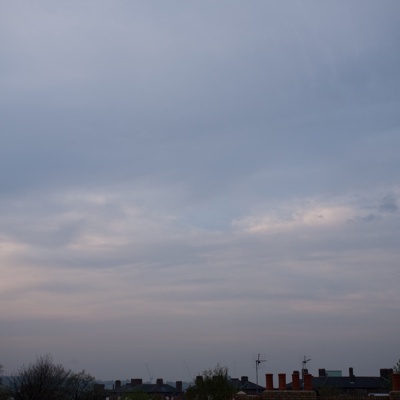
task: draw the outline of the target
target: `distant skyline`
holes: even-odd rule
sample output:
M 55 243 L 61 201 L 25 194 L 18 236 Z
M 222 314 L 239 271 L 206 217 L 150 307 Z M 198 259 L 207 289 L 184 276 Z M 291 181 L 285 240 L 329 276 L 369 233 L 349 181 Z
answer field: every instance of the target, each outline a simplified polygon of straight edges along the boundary
M 0 4 L 0 291 L 0 362 L 7 374 L 47 353 L 67 368 L 87 371 L 99 379 L 149 378 L 146 363 L 154 379 L 189 381 L 217 363 L 228 367 L 231 377 L 247 376 L 255 382 L 254 354 L 263 353 L 267 359 L 262 372 L 288 373 L 300 368 L 304 354 L 311 358 L 310 371 L 354 368 L 355 375 L 378 376 L 380 368 L 391 368 L 400 357 L 400 181 L 400 3 L 396 1 L 225 1 L 65 1 L 5 1 Z

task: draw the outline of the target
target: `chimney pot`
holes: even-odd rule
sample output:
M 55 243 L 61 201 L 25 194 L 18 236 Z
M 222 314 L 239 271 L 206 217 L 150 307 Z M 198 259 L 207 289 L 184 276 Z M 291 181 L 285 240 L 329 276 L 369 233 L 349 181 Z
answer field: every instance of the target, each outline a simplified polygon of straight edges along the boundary
M 312 379 L 312 375 L 307 373 L 308 374 L 304 374 L 304 390 L 309 390 L 309 391 L 313 390 Z
M 266 390 L 272 390 L 274 389 L 273 384 L 273 374 L 269 373 L 267 373 L 266 375 L 265 373 L 266 381 Z
M 292 375 L 292 390 L 299 391 L 301 389 L 300 384 L 300 376 L 299 371 L 294 371 Z
M 392 376 L 392 387 L 393 391 L 400 391 L 400 373 L 393 373 Z
M 286 374 L 282 373 L 280 373 L 279 375 L 278 373 L 279 385 L 279 390 L 286 390 Z

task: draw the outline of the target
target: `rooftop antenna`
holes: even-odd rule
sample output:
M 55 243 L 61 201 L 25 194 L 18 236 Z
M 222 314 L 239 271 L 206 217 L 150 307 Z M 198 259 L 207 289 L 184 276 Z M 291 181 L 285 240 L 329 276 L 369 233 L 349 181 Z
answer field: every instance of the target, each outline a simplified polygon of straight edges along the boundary
M 257 396 L 258 394 L 258 372 L 260 364 L 267 361 L 264 357 L 266 357 L 265 356 L 258 353 L 257 357 L 255 361 L 256 369 L 256 374 Z
M 311 359 L 310 357 L 308 360 L 305 354 L 304 357 L 302 361 L 302 376 L 303 386 L 304 384 L 304 376 L 306 368 L 305 368 L 307 363 L 312 360 Z
M 152 384 L 153 380 L 153 375 L 151 375 L 147 362 L 144 364 L 146 364 L 146 368 L 149 376 L 150 383 Z

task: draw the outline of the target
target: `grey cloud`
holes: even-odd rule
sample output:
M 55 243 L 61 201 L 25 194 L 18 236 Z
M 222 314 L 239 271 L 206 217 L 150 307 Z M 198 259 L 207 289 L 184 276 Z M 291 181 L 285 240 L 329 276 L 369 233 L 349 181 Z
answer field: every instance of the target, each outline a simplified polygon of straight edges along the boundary
M 163 37 L 166 30 L 169 46 L 177 46 L 176 38 L 182 36 L 168 31 L 172 27 L 155 24 L 154 36 L 150 36 L 153 46 L 157 46 L 150 55 L 154 64 L 154 71 L 149 77 L 144 79 L 150 88 L 157 91 L 146 102 L 146 94 L 148 90 L 139 83 L 132 85 L 132 92 L 123 91 L 119 100 L 114 103 L 112 93 L 110 98 L 110 91 L 117 90 L 120 94 L 121 86 L 114 89 L 109 85 L 115 81 L 106 78 L 115 74 L 114 69 L 117 69 L 118 75 L 127 76 L 129 80 L 136 76 L 136 68 L 147 69 L 147 66 L 140 67 L 140 62 L 143 58 L 141 53 L 136 57 L 134 52 L 124 57 L 130 57 L 126 70 L 118 71 L 120 63 L 114 63 L 107 69 L 103 69 L 103 62 L 97 62 L 94 71 L 103 71 L 104 75 L 100 76 L 97 80 L 100 86 L 108 95 L 100 96 L 94 92 L 83 92 L 89 97 L 84 102 L 84 109 L 81 104 L 79 108 L 68 106 L 68 114 L 63 103 L 51 102 L 49 110 L 49 99 L 36 112 L 36 118 L 31 118 L 32 122 L 25 127 L 22 132 L 33 129 L 32 136 L 37 142 L 31 144 L 29 152 L 30 164 L 35 168 L 26 170 L 26 178 L 20 183 L 29 186 L 29 182 L 40 180 L 45 182 L 50 179 L 54 183 L 61 178 L 70 184 L 85 179 L 81 171 L 85 169 L 85 174 L 89 174 L 84 182 L 90 177 L 91 181 L 100 179 L 96 172 L 102 171 L 103 179 L 109 180 L 118 179 L 130 180 L 138 175 L 151 173 L 155 169 L 162 168 L 166 165 L 175 173 L 179 173 L 179 166 L 189 161 L 195 162 L 191 171 L 201 188 L 211 178 L 208 176 L 202 179 L 200 172 L 206 165 L 213 165 L 217 173 L 221 170 L 233 171 L 231 173 L 225 174 L 218 179 L 216 185 L 223 185 L 225 178 L 234 179 L 238 169 L 234 160 L 247 160 L 239 164 L 247 166 L 250 161 L 253 165 L 253 169 L 263 165 L 262 161 L 255 164 L 254 160 L 262 160 L 269 159 L 276 154 L 282 153 L 288 156 L 284 159 L 282 169 L 292 159 L 296 160 L 297 156 L 302 160 L 310 158 L 307 144 L 309 135 L 311 134 L 310 141 L 320 140 L 324 145 L 318 147 L 321 152 L 326 148 L 331 148 L 334 141 L 326 142 L 331 136 L 323 134 L 323 138 L 316 133 L 306 133 L 307 125 L 300 136 L 289 133 L 283 134 L 283 142 L 278 136 L 269 134 L 265 136 L 265 130 L 277 129 L 279 133 L 283 128 L 268 125 L 268 120 L 278 120 L 280 125 L 284 119 L 294 117 L 290 114 L 294 111 L 297 116 L 305 106 L 307 113 L 315 112 L 314 106 L 320 107 L 322 103 L 317 92 L 304 99 L 296 98 L 296 89 L 301 94 L 306 87 L 307 81 L 303 84 L 302 76 L 298 77 L 293 72 L 299 69 L 299 63 L 293 63 L 293 58 L 299 55 L 293 50 L 298 47 L 294 45 L 282 53 L 284 59 L 268 56 L 268 44 L 272 41 L 271 54 L 281 53 L 278 47 L 282 41 L 288 45 L 292 46 L 292 40 L 302 40 L 300 45 L 312 51 L 317 43 L 314 33 L 310 27 L 310 32 L 303 33 L 302 26 L 308 19 L 307 13 L 300 13 L 305 20 L 298 21 L 296 17 L 296 8 L 287 10 L 283 8 L 278 16 L 289 26 L 289 20 L 295 24 L 293 30 L 300 32 L 300 39 L 283 31 L 284 35 L 280 40 L 270 38 L 265 31 L 265 39 L 267 46 L 264 54 L 263 50 L 265 43 L 259 42 L 260 51 L 253 50 L 252 54 L 245 54 L 253 48 L 255 39 L 260 32 L 250 32 L 243 36 L 251 43 L 252 47 L 237 33 L 237 24 L 233 23 L 236 19 L 245 29 L 253 17 L 258 21 L 260 13 L 251 8 L 248 14 L 244 19 L 240 14 L 236 14 L 236 7 L 228 9 L 228 15 L 234 15 L 234 21 L 229 21 L 221 10 L 217 10 L 217 15 L 222 16 L 228 25 L 228 32 L 221 32 L 217 23 L 217 17 L 200 14 L 199 18 L 212 18 L 213 23 L 210 28 L 211 32 L 200 30 L 201 24 L 196 26 L 198 30 L 193 32 L 195 40 L 194 44 L 188 40 L 178 47 L 177 57 L 165 50 L 166 58 L 159 62 L 158 55 L 164 52 L 162 45 L 167 39 L 157 45 L 157 39 Z M 182 140 L 186 135 L 179 135 L 179 145 L 170 145 L 171 138 L 178 132 L 185 132 L 189 131 L 203 135 L 205 131 L 215 131 L 213 140 L 220 141 L 220 150 L 213 157 L 208 155 L 209 150 L 206 146 L 203 151 L 199 153 L 196 145 L 182 144 Z M 221 138 L 221 127 L 229 132 L 240 126 L 249 133 L 254 140 L 246 141 L 246 135 L 241 134 L 236 146 L 231 149 L 232 133 Z M 199 70 L 197 63 L 202 60 L 208 63 L 197 79 L 180 82 L 181 77 L 193 70 Z M 289 77 L 294 77 L 298 86 L 290 90 L 278 84 L 271 89 L 268 85 L 280 79 L 285 81 Z M 124 49 L 123 42 L 117 46 L 110 46 L 117 54 L 109 59 L 117 59 Z M 253 74 L 240 64 L 248 58 L 248 67 L 257 66 L 258 75 Z M 186 50 L 189 54 L 188 66 L 183 71 L 179 69 L 179 62 L 187 56 Z M 111 38 L 119 38 L 123 34 L 111 28 L 116 24 L 110 24 L 108 28 L 112 34 Z M 134 43 L 133 49 L 147 51 L 148 44 L 140 43 Z M 187 91 L 192 97 L 194 92 L 199 98 L 192 101 L 181 94 L 180 90 Z M 97 107 L 92 105 L 92 99 L 96 100 L 102 98 L 107 110 L 103 106 Z M 209 46 L 220 41 L 221 45 L 215 53 L 210 53 Z M 148 140 L 142 136 L 137 137 L 137 131 L 144 126 L 147 133 Z M 368 44 L 360 41 L 360 45 L 365 46 L 367 52 L 369 47 L 377 45 L 375 40 Z M 233 46 L 228 59 L 223 51 L 227 45 Z M 266 8 L 264 15 L 268 16 L 271 11 L 268 6 L 256 5 L 262 9 Z M 182 22 L 183 26 L 178 24 L 174 29 L 182 28 L 189 28 L 189 22 Z M 268 67 L 276 65 L 276 73 L 268 73 Z M 161 19 L 160 11 L 152 10 L 155 14 L 155 20 Z M 284 75 L 281 68 L 282 62 L 289 68 Z M 61 46 L 69 43 L 69 36 L 65 36 Z M 80 89 L 74 99 L 80 101 L 82 89 Z M 24 150 L 16 147 L 14 152 L 24 155 Z M 221 154 L 225 154 L 226 166 L 220 161 Z M 324 31 L 318 24 L 314 28 L 315 32 Z M 281 111 L 287 109 L 287 113 L 280 115 L 276 114 L 276 110 Z M 219 89 L 215 95 L 209 96 L 210 90 Z M 132 29 L 127 25 L 128 32 L 124 32 L 125 39 Z M 241 84 L 248 81 L 252 84 L 241 88 Z M 161 145 L 151 145 L 150 142 L 158 142 L 161 138 Z M 346 46 L 347 42 L 343 36 L 340 42 Z M 128 131 L 126 125 L 132 123 L 132 130 Z M 65 96 L 61 95 L 62 91 L 56 98 L 62 100 Z M 10 120 L 11 127 L 15 128 L 15 121 Z M 216 81 L 210 81 L 210 76 L 216 76 Z M 319 87 L 318 83 L 310 79 L 310 84 L 315 84 Z M 258 123 L 259 129 L 254 130 L 253 125 Z M 166 146 L 162 145 L 163 140 L 169 140 Z M 132 109 L 127 108 L 126 104 L 133 104 Z M 22 171 L 18 175 L 22 180 L 24 175 Z M 362 26 L 362 32 L 367 33 L 366 27 Z M 279 93 L 286 96 L 280 101 Z M 42 140 L 37 141 L 37 137 L 44 135 Z M 114 166 L 111 170 L 106 166 L 111 164 Z M 167 73 L 163 72 L 162 65 L 167 69 Z M 295 150 L 300 150 L 297 154 L 292 148 L 291 141 Z M 241 74 L 234 75 L 238 68 Z M 136 99 L 140 99 L 138 108 L 134 105 L 139 101 Z M 18 137 L 18 131 L 14 133 L 14 137 Z M 100 25 L 95 27 L 96 31 L 100 29 Z M 96 57 L 92 56 L 92 61 L 96 61 Z M 152 115 L 145 115 L 149 110 Z M 126 117 L 128 112 L 133 117 Z M 269 98 L 270 94 L 274 99 L 273 101 Z M 127 87 L 126 82 L 120 83 Z M 338 49 L 333 49 L 337 55 Z M 300 56 L 300 61 L 306 62 Z M 93 40 L 88 36 L 86 40 Z M 52 132 L 51 136 L 45 132 Z M 284 144 L 288 140 L 289 146 Z M 194 10 L 185 10 L 190 13 Z M 234 35 L 235 40 L 229 35 Z M 320 43 L 321 53 L 323 48 Z M 328 99 L 334 98 L 328 95 Z M 338 57 L 337 62 L 342 59 Z M 135 62 L 137 57 L 139 63 Z M 90 57 L 91 53 L 85 56 Z M 134 68 L 130 71 L 131 65 Z M 237 91 L 231 94 L 232 90 Z M 103 151 L 107 147 L 107 152 Z M 248 155 L 253 155 L 252 159 Z M 189 177 L 185 177 L 186 182 Z M 207 186 L 203 189 L 207 191 Z M 201 158 L 197 155 L 202 154 Z M 287 21 L 285 15 L 289 18 Z M 300 62 L 300 66 L 304 65 Z
M 2 326 L 7 326 L 0 340 L 6 351 L 2 364 L 18 367 L 36 352 L 52 352 L 57 360 L 77 359 L 88 372 L 108 378 L 110 361 L 117 379 L 129 373 L 146 376 L 145 362 L 180 379 L 182 357 L 193 360 L 192 370 L 203 370 L 218 362 L 238 365 L 238 373 L 252 375 L 251 364 L 238 363 L 266 346 L 272 358 L 270 370 L 296 370 L 294 355 L 310 351 L 322 367 L 359 362 L 361 372 L 376 373 L 364 357 L 368 353 L 381 367 L 390 366 L 399 331 L 393 322 L 398 312 L 398 202 L 400 57 L 398 47 L 400 9 L 397 2 L 323 2 L 280 3 L 228 1 L 187 3 L 109 2 L 45 1 L 2 4 L 0 87 L 0 253 Z M 268 231 L 248 232 L 235 222 L 258 217 L 274 220 Z M 318 206 L 310 221 L 297 218 L 297 209 L 311 210 L 314 203 Z M 322 215 L 321 224 L 315 223 L 314 215 Z
M 393 196 L 389 195 L 383 198 L 381 204 L 379 205 L 379 209 L 384 212 L 397 212 L 398 208 L 397 202 L 397 198 Z

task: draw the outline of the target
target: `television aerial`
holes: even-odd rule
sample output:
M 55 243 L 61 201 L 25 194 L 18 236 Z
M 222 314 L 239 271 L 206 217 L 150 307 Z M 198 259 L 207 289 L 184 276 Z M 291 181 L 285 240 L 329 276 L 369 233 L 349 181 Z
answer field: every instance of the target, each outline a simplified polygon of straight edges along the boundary
M 263 355 L 260 353 L 259 352 L 255 361 L 256 371 L 256 376 L 257 392 L 258 395 L 258 371 L 260 367 L 260 364 L 267 361 L 265 358 L 265 355 Z
M 304 357 L 302 361 L 302 379 L 304 384 L 304 376 L 306 368 L 307 363 L 312 360 L 311 359 L 310 357 L 308 360 L 305 354 Z

